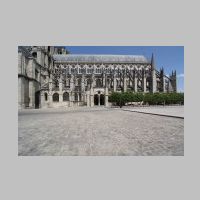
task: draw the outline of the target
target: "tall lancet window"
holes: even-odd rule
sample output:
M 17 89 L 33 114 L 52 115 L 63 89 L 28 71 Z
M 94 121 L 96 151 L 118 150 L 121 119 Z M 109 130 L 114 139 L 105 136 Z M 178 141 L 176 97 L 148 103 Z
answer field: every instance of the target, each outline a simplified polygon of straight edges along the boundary
M 97 79 L 96 82 L 96 87 L 101 87 L 101 79 Z

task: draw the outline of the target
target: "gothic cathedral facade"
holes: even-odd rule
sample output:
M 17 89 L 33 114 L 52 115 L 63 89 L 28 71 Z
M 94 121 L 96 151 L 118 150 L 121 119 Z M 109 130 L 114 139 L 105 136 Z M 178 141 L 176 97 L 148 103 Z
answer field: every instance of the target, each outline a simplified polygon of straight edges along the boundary
M 43 46 L 18 46 L 18 109 L 31 108 L 42 108 L 61 107 L 84 106 L 92 107 L 95 106 L 109 106 L 108 97 L 110 93 L 115 92 L 129 91 L 136 92 L 141 92 L 145 93 L 150 92 L 154 93 L 159 92 L 177 92 L 176 75 L 176 71 L 172 72 L 169 77 L 165 75 L 163 67 L 158 71 L 155 66 L 154 55 L 149 61 L 145 56 L 139 55 L 98 55 L 68 54 L 65 47 Z

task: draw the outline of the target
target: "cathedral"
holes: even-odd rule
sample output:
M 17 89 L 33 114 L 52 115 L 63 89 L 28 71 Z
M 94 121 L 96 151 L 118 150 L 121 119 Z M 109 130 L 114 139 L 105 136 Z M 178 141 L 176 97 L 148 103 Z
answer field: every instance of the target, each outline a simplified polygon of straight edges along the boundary
M 164 92 L 176 92 L 177 88 L 176 81 L 176 71 L 172 71 L 170 75 L 166 76 L 163 68 L 157 71 L 155 64 L 154 55 L 149 59 L 142 55 L 100 55 L 70 54 L 64 47 L 48 46 L 18 46 L 18 109 L 31 108 L 43 108 L 62 107 L 85 106 L 91 107 L 96 106 L 109 106 L 108 96 L 113 92 L 125 92 L 127 91 L 149 93 Z

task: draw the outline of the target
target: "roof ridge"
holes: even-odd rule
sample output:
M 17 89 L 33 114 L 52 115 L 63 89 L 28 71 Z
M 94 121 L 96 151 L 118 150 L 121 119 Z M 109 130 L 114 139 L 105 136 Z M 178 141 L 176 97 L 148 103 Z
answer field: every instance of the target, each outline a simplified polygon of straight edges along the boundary
M 116 62 L 114 63 L 121 62 L 143 63 L 147 63 L 149 62 L 147 58 L 143 55 L 129 55 L 105 54 L 62 54 L 54 54 L 53 57 L 55 61 L 72 62 Z
M 139 57 L 137 56 L 146 57 L 144 55 L 136 54 L 132 55 L 128 54 L 53 54 L 56 56 L 131 56 L 132 57 L 136 56 Z

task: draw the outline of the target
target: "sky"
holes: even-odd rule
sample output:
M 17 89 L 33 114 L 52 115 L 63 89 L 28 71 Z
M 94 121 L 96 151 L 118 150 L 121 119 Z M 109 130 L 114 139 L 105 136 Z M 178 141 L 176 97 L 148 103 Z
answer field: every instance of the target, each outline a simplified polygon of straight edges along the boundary
M 152 53 L 154 54 L 156 69 L 159 70 L 162 66 L 164 69 L 165 73 L 167 76 L 171 74 L 172 70 L 176 70 L 177 76 L 177 88 L 178 92 L 184 92 L 184 47 L 182 46 L 66 46 L 66 49 L 72 54 L 107 54 L 128 55 L 143 55 L 149 59 L 151 59 Z

